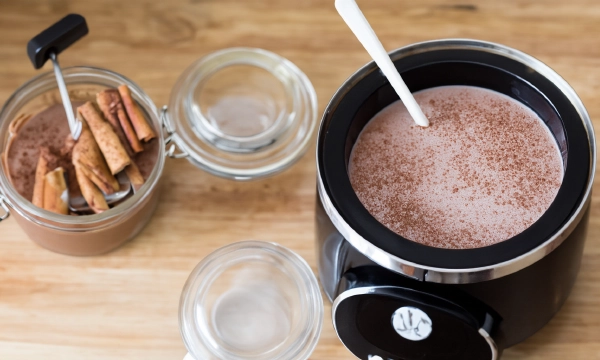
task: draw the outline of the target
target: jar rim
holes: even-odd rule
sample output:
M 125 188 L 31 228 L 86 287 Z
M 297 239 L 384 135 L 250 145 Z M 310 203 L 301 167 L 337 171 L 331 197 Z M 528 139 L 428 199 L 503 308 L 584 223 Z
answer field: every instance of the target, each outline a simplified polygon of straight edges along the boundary
M 107 69 L 88 66 L 73 66 L 62 69 L 64 78 L 67 85 L 80 84 L 91 84 L 116 87 L 125 83 L 130 89 L 133 97 L 150 117 L 158 133 L 159 151 L 157 162 L 144 185 L 132 196 L 117 206 L 102 213 L 82 216 L 75 216 L 58 214 L 39 208 L 19 194 L 13 186 L 3 166 L 0 166 L 0 191 L 11 208 L 30 221 L 50 228 L 75 232 L 80 231 L 89 231 L 90 227 L 96 229 L 109 225 L 109 221 L 127 215 L 129 211 L 148 197 L 158 182 L 163 172 L 165 161 L 165 141 L 162 135 L 162 125 L 155 105 L 148 95 L 133 81 L 122 75 Z M 32 78 L 15 90 L 0 110 L 0 129 L 5 132 L 20 109 L 32 99 L 48 91 L 58 88 L 53 72 L 45 72 Z M 71 225 L 80 226 L 82 228 L 64 228 Z M 1 144 L 7 139 L 0 139 Z
M 197 299 L 209 290 L 213 280 L 222 272 L 245 261 L 250 257 L 263 255 L 275 258 L 279 262 L 292 267 L 295 273 L 288 274 L 300 287 L 298 295 L 306 297 L 306 314 L 300 314 L 304 321 L 300 323 L 303 328 L 298 333 L 298 338 L 292 341 L 292 346 L 279 357 L 268 359 L 303 360 L 308 358 L 316 346 L 321 332 L 324 311 L 324 307 L 317 279 L 308 263 L 296 253 L 287 248 L 275 243 L 262 241 L 249 240 L 238 242 L 221 247 L 202 259 L 190 274 L 182 290 L 179 307 L 179 317 L 180 333 L 188 351 L 196 358 L 204 358 L 209 355 L 221 360 L 224 355 L 212 345 L 196 324 L 196 312 Z M 246 358 L 238 357 L 236 359 L 241 360 Z M 262 358 L 251 357 L 257 360 Z

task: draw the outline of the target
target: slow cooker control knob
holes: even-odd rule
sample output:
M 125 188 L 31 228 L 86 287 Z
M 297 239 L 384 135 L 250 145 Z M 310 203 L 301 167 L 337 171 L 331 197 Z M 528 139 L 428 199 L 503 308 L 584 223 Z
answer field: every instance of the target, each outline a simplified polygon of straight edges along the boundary
M 426 313 L 417 307 L 408 306 L 404 306 L 395 311 L 392 317 L 392 324 L 396 332 L 405 339 L 413 341 L 418 341 L 426 339 L 432 333 L 432 321 Z
M 492 310 L 477 306 L 475 299 L 448 299 L 436 294 L 400 286 L 365 286 L 352 288 L 343 292 L 335 299 L 332 309 L 332 315 L 334 326 L 339 338 L 354 355 L 363 360 L 410 360 L 433 359 L 458 360 L 498 360 L 501 351 L 490 334 L 494 333 L 495 324 L 500 321 Z

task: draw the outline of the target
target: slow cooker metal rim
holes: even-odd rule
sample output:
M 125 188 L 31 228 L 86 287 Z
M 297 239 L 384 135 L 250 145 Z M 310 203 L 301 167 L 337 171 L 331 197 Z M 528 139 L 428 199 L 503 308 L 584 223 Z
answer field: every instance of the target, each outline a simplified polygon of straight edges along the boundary
M 374 262 L 390 270 L 424 281 L 455 284 L 479 282 L 499 278 L 516 272 L 540 260 L 561 244 L 571 233 L 577 225 L 589 203 L 596 166 L 596 150 L 594 130 L 588 113 L 572 87 L 552 69 L 532 56 L 506 46 L 490 42 L 468 39 L 442 39 L 417 43 L 394 50 L 390 54 L 393 60 L 406 55 L 442 49 L 473 49 L 498 54 L 522 63 L 532 68 L 555 84 L 569 100 L 580 116 L 587 132 L 590 145 L 590 170 L 584 195 L 578 207 L 561 229 L 552 237 L 532 250 L 508 261 L 488 266 L 475 268 L 450 269 L 427 266 L 411 262 L 391 254 L 375 246 L 352 229 L 335 208 L 326 190 L 320 168 L 319 149 L 324 136 L 324 118 L 336 107 L 347 92 L 355 83 L 377 67 L 373 61 L 365 65 L 346 80 L 333 96 L 325 110 L 319 130 L 316 153 L 318 184 L 318 192 L 325 211 L 338 231 L 354 247 Z
M 340 303 L 349 297 L 370 294 L 376 294 L 386 290 L 387 289 L 393 289 L 393 286 L 370 286 L 366 287 L 359 287 L 348 290 L 339 295 L 332 304 L 332 316 L 334 329 L 339 340 L 346 346 L 340 336 L 337 328 L 337 324 L 335 320 L 336 312 Z M 497 360 L 499 357 L 499 350 L 497 344 L 484 328 L 478 328 L 479 333 L 489 345 L 492 356 L 490 360 Z

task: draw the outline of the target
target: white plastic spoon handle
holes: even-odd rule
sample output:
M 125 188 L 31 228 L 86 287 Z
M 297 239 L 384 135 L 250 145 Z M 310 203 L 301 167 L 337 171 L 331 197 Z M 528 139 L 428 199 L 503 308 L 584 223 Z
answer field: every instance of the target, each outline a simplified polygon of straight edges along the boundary
M 429 126 L 429 122 L 401 77 L 390 58 L 388 54 L 357 4 L 355 0 L 335 0 L 335 7 L 343 19 L 382 71 L 406 107 L 416 124 L 425 127 Z

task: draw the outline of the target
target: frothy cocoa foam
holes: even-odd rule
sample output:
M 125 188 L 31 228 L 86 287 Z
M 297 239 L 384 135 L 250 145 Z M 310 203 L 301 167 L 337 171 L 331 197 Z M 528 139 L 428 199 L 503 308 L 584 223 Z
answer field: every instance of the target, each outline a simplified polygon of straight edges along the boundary
M 424 90 L 415 94 L 415 98 L 430 121 L 430 128 L 416 126 L 401 101 L 393 103 L 376 115 L 362 131 L 353 149 L 349 164 L 349 174 L 352 186 L 363 205 L 379 222 L 405 238 L 434 247 L 460 249 L 484 247 L 506 240 L 522 232 L 540 218 L 554 200 L 562 181 L 563 171 L 562 159 L 553 136 L 539 117 L 524 105 L 504 95 L 485 89 L 466 86 L 448 86 Z

